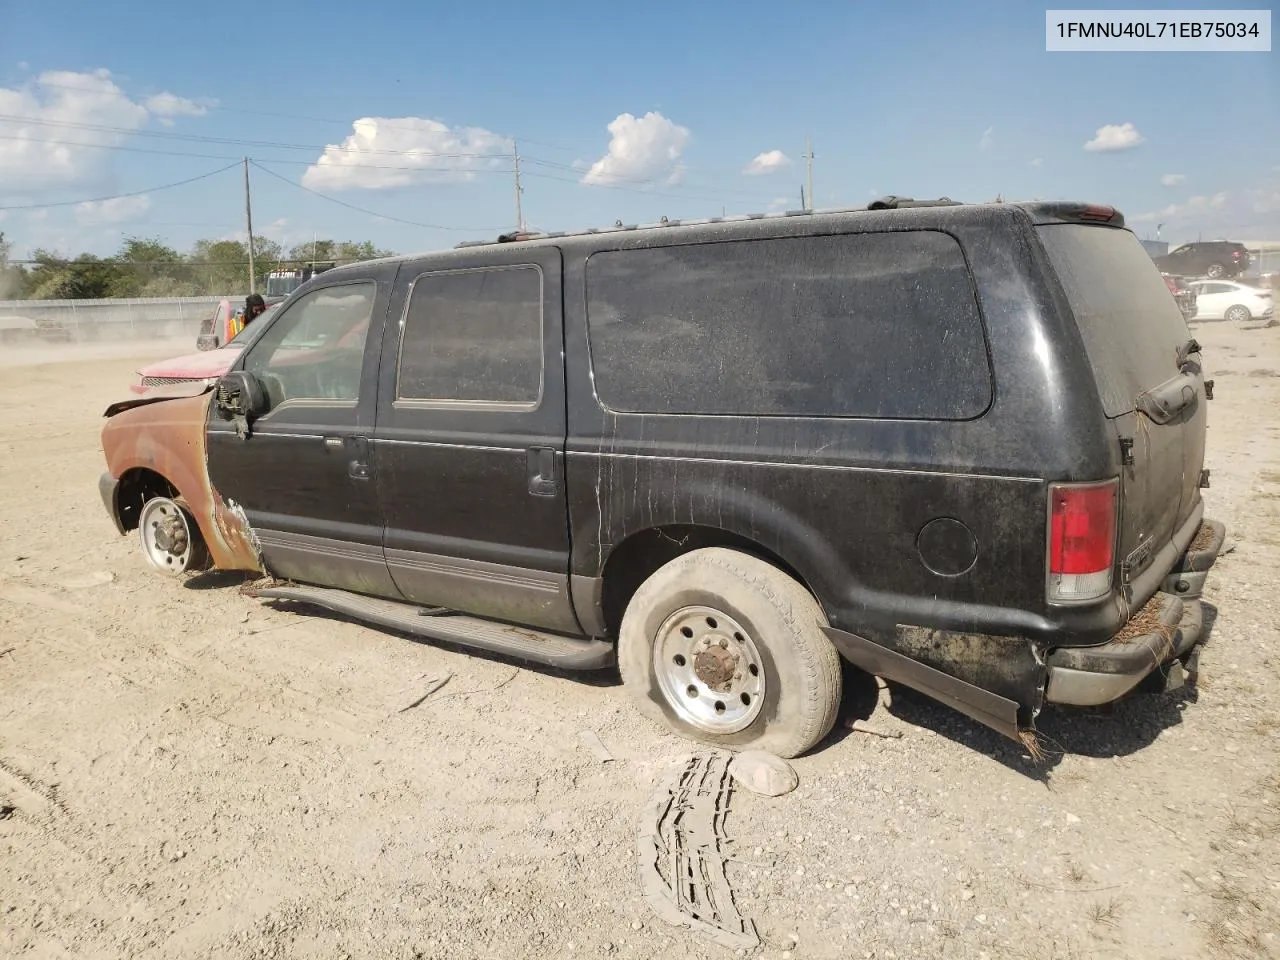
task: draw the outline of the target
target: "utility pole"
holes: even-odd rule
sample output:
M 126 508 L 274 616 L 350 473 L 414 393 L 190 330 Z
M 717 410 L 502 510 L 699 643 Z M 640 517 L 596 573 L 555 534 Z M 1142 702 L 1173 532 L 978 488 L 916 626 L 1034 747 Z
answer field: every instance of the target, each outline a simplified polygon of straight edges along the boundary
M 249 161 L 246 156 L 243 161 L 244 171 L 245 206 L 248 243 L 247 242 L 249 266 L 249 291 L 252 295 L 256 291 L 256 284 L 254 260 L 254 241 L 251 211 L 249 171 Z
M 807 205 L 805 209 L 812 211 L 813 205 L 812 162 L 814 158 L 810 141 L 807 137 L 806 142 L 806 199 Z
M 516 224 L 518 232 L 523 233 L 525 229 L 525 223 L 522 210 L 522 189 L 520 174 L 520 159 L 517 142 L 513 138 L 513 152 L 515 187 Z

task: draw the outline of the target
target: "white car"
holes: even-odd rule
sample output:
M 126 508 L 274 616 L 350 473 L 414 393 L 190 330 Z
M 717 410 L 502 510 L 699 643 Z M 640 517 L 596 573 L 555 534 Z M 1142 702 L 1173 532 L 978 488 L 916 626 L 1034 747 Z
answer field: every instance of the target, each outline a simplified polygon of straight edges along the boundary
M 1225 319 L 1237 322 L 1270 318 L 1274 313 L 1273 292 L 1268 289 L 1262 289 L 1238 282 L 1221 280 L 1194 281 L 1190 286 L 1198 292 L 1196 320 L 1208 320 Z

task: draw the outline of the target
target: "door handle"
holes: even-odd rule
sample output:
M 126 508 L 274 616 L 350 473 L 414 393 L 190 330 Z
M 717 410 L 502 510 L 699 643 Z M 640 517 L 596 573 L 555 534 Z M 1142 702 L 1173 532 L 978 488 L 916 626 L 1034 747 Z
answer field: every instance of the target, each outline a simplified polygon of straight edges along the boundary
M 367 438 L 356 436 L 326 436 L 323 440 L 326 450 L 335 453 L 346 451 L 348 458 L 348 474 L 352 479 L 363 480 L 369 479 L 371 475 L 370 467 L 368 461 L 368 443 Z
M 535 496 L 548 497 L 557 495 L 559 487 L 556 452 L 553 447 L 532 447 L 527 450 L 526 455 L 529 493 Z

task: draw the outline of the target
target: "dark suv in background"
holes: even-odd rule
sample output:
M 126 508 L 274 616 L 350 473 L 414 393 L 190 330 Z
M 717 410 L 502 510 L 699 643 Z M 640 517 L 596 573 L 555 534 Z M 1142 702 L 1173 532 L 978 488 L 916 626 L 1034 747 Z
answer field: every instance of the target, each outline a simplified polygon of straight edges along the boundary
M 1251 261 L 1249 252 L 1242 244 L 1228 241 L 1205 241 L 1185 244 L 1160 257 L 1154 258 L 1155 263 L 1162 272 L 1183 276 L 1219 278 L 1237 277 L 1247 269 Z
M 842 694 L 841 660 L 918 689 L 1025 743 L 1045 703 L 1081 706 L 1111 703 L 1144 682 L 1165 690 L 1194 675 L 1202 633 L 1200 592 L 1226 531 L 1203 516 L 1207 396 L 1199 349 L 1153 262 L 1113 208 L 1071 203 L 963 204 L 887 198 L 864 210 L 752 217 L 539 235 L 336 267 L 297 289 L 209 393 L 196 383 L 113 405 L 103 431 L 103 498 L 121 533 L 137 528 L 148 563 L 174 575 L 212 564 L 271 575 L 252 595 L 320 605 L 385 627 L 571 670 L 617 666 L 639 709 L 696 740 L 796 756 L 831 731 Z

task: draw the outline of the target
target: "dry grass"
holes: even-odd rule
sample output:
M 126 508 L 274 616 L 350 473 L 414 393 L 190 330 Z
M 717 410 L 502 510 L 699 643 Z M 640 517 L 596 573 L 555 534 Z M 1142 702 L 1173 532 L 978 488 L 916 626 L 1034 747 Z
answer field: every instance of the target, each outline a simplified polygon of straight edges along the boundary
M 1131 642 L 1149 634 L 1158 634 L 1164 642 L 1166 649 L 1172 649 L 1177 625 L 1170 626 L 1162 622 L 1163 600 L 1158 592 L 1132 617 L 1121 631 L 1114 637 L 1112 642 L 1119 643 Z M 1163 652 L 1159 659 L 1163 659 Z
M 1091 921 L 1095 924 L 1114 928 L 1118 926 L 1121 909 L 1121 902 L 1113 897 L 1104 903 L 1096 903 L 1091 907 L 1089 915 Z
M 1068 861 L 1065 868 L 1065 876 L 1068 881 L 1073 884 L 1082 884 L 1086 882 L 1090 879 L 1086 870 L 1073 861 Z
M 1207 524 L 1203 524 L 1189 547 L 1189 551 L 1197 551 L 1205 549 L 1210 545 L 1214 537 L 1214 529 Z

